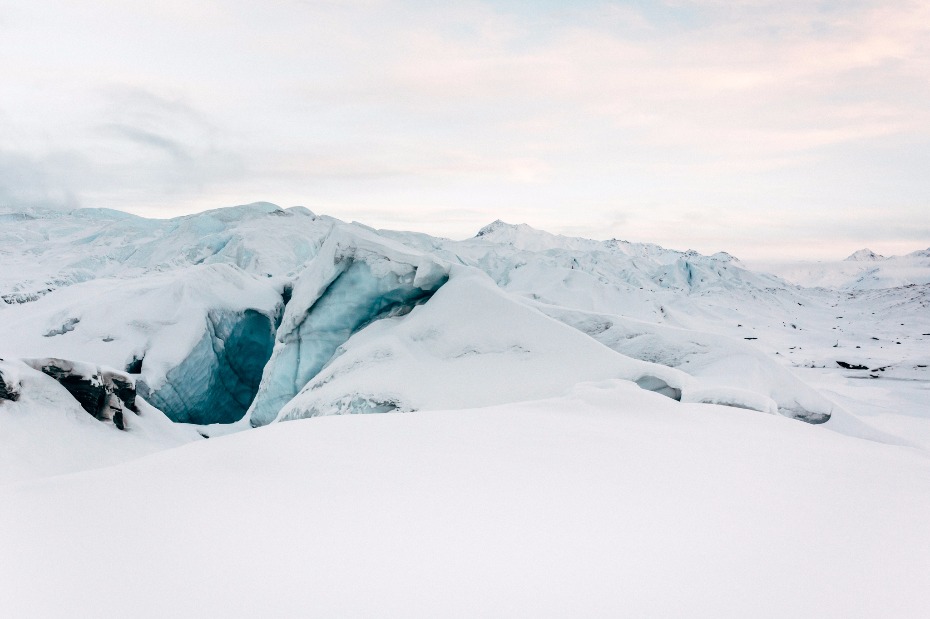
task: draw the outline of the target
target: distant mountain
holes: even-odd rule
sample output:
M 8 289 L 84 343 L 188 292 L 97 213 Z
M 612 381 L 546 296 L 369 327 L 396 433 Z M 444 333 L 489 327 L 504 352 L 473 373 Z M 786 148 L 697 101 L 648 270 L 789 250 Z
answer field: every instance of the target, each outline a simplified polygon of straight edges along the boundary
M 867 248 L 863 248 L 855 252 L 845 259 L 845 261 L 868 261 L 885 260 L 884 256 L 878 254 Z
M 855 252 L 843 260 L 827 261 L 761 262 L 756 260 L 750 264 L 754 269 L 774 274 L 800 286 L 855 291 L 889 289 L 930 284 L 930 249 L 920 250 L 901 256 L 882 256 L 867 248 Z

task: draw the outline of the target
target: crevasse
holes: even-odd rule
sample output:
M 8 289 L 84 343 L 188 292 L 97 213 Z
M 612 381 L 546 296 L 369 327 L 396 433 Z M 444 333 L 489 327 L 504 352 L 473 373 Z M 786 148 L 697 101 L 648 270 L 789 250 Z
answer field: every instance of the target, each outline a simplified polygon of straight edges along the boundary
M 273 421 L 282 407 L 296 395 L 331 359 L 339 347 L 355 333 L 374 321 L 386 317 L 406 314 L 415 306 L 428 300 L 448 279 L 444 276 L 420 287 L 414 284 L 417 269 L 412 266 L 402 274 L 392 271 L 377 277 L 366 262 L 350 259 L 342 271 L 307 310 L 304 319 L 293 329 L 286 333 L 279 333 L 275 353 L 266 368 L 261 387 L 251 409 L 250 418 L 252 426 L 261 426 Z
M 274 343 L 274 320 L 254 309 L 242 312 L 210 312 L 204 335 L 185 360 L 168 372 L 164 384 L 153 391 L 139 380 L 139 393 L 150 403 L 160 409 L 174 421 L 200 424 L 229 423 L 242 419 L 259 388 L 263 369 L 271 355 Z

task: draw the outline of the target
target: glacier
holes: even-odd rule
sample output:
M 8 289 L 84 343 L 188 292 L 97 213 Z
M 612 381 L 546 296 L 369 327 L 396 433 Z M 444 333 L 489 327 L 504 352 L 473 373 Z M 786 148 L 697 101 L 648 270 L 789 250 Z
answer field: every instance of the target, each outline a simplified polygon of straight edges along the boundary
M 130 615 L 144 607 L 162 614 L 346 614 L 443 615 L 452 599 L 463 600 L 468 615 L 573 613 L 582 599 L 589 614 L 621 614 L 631 607 L 672 616 L 689 611 L 826 615 L 926 616 L 930 430 L 926 385 L 930 382 L 930 265 L 925 251 L 881 260 L 820 265 L 792 283 L 722 252 L 707 255 L 614 239 L 603 241 L 567 237 L 497 221 L 470 239 L 452 240 L 343 222 L 302 209 L 260 203 L 166 220 L 150 220 L 106 210 L 0 212 L 0 545 L 12 560 L 0 562 L 3 616 Z M 140 573 L 116 586 L 98 576 L 115 565 L 138 565 Z M 240 596 L 243 559 L 248 563 L 256 595 Z M 309 512 L 315 526 L 264 526 Z M 667 596 L 670 573 L 683 595 Z M 203 578 L 172 569 L 180 560 Z M 820 586 L 825 573 L 843 588 Z
M 930 297 L 923 283 L 874 291 L 872 281 L 856 292 L 804 287 L 751 268 L 726 252 L 709 255 L 614 239 L 603 241 L 566 237 L 496 220 L 472 238 L 458 241 L 346 223 L 299 208 L 258 203 L 165 220 L 150 220 L 107 210 L 79 209 L 70 213 L 38 210 L 6 214 L 0 235 L 10 268 L 0 274 L 0 354 L 9 359 L 58 358 L 126 371 L 136 383 L 140 401 L 211 436 L 303 417 L 481 406 L 561 393 L 578 382 L 620 379 L 679 402 L 730 406 L 878 436 L 863 419 L 854 420 L 830 393 L 806 383 L 797 370 L 836 366 L 837 359 L 871 368 L 869 376 L 916 379 L 926 364 L 918 342 L 930 329 L 921 313 Z M 927 258 L 919 253 L 881 261 L 882 269 L 907 269 L 918 283 Z M 873 311 L 898 316 L 916 332 L 908 338 L 883 323 L 867 323 Z
M 273 348 L 275 330 L 284 309 L 284 281 L 254 276 L 231 264 L 213 264 L 184 267 L 134 278 L 103 277 L 67 286 L 27 304 L 14 304 L 2 314 L 9 328 L 0 341 L 0 347 L 10 358 L 60 358 L 116 368 L 131 373 L 141 396 L 176 421 L 202 424 L 235 422 L 243 417 L 257 390 L 263 368 Z
M 339 349 L 352 335 L 375 321 L 388 317 L 405 315 L 418 305 L 426 302 L 448 279 L 445 268 L 431 262 L 423 263 L 423 255 L 411 260 L 409 251 L 371 251 L 371 238 L 343 231 L 343 235 L 330 241 L 329 250 L 320 250 L 324 256 L 296 283 L 281 326 L 278 331 L 274 351 L 262 377 L 260 389 L 249 412 L 249 419 L 253 426 L 265 425 L 275 419 L 281 410 L 333 357 Z M 379 405 L 371 405 L 369 411 L 392 410 Z M 362 239 L 367 240 L 368 252 L 361 249 Z

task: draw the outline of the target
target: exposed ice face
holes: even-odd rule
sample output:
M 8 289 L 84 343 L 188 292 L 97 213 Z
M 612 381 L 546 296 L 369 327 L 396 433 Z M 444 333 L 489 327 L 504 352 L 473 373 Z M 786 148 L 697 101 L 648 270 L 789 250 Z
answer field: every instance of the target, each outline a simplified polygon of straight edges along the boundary
M 644 382 L 644 387 L 670 396 L 697 386 L 697 382 L 682 371 L 634 360 L 613 351 L 577 330 L 546 316 L 499 289 L 487 275 L 469 267 L 452 268 L 448 282 L 425 303 L 403 318 L 380 321 L 357 333 L 341 347 L 339 353 L 282 408 L 275 420 L 280 421 L 319 416 L 396 411 L 435 410 L 478 407 L 503 402 L 528 400 L 562 394 L 579 382 L 619 379 Z
M 274 342 L 274 323 L 268 316 L 252 309 L 241 312 L 209 312 L 206 332 L 184 361 L 167 373 L 164 384 L 153 391 L 140 381 L 140 394 L 149 402 L 161 410 L 173 421 L 203 424 L 234 422 L 242 418 L 257 392 L 264 367 L 272 353 Z
M 198 423 L 232 422 L 242 417 L 251 402 L 260 381 L 262 367 L 273 349 L 275 325 L 283 310 L 282 289 L 267 278 L 255 277 L 232 265 L 218 264 L 191 267 L 133 278 L 101 278 L 59 289 L 32 303 L 7 308 L 5 316 L 8 322 L 0 341 L 6 355 L 24 358 L 47 357 L 86 361 L 124 370 L 139 377 L 142 396 L 164 411 L 174 420 Z
M 446 281 L 445 277 L 419 285 L 415 283 L 417 268 L 412 266 L 399 273 L 391 269 L 376 275 L 367 262 L 348 258 L 341 272 L 306 311 L 304 319 L 293 329 L 279 335 L 274 357 L 269 363 L 250 416 L 252 426 L 264 425 L 274 420 L 281 408 L 297 394 L 327 363 L 334 355 L 339 347 L 355 333 L 378 319 L 406 314 L 416 305 L 425 302 Z

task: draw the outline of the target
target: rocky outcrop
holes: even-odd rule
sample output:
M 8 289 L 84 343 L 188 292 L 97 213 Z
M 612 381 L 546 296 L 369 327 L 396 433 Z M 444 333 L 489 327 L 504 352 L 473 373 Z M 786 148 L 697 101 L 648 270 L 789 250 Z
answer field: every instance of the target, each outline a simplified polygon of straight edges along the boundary
M 0 367 L 0 400 L 15 401 L 19 399 L 20 394 L 18 381 L 14 380 L 13 377 L 4 376 L 3 367 Z
M 85 363 L 53 358 L 23 359 L 29 366 L 53 378 L 67 390 L 89 414 L 102 421 L 111 421 L 117 428 L 124 430 L 127 426 L 127 411 L 139 413 L 135 402 L 136 389 L 134 380 L 124 373 Z

